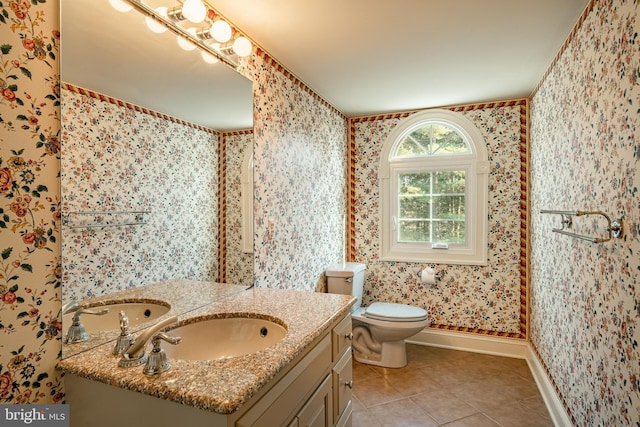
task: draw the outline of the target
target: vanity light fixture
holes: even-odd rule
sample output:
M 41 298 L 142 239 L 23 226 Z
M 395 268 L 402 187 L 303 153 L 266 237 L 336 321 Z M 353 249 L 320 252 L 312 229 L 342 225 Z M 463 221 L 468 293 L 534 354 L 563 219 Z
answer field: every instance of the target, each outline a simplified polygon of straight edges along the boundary
M 180 48 L 186 51 L 190 51 L 195 49 L 196 45 L 191 42 L 190 39 L 188 39 L 182 35 L 178 35 L 177 38 L 177 42 Z M 186 30 L 186 31 L 194 36 L 196 31 L 193 27 Z
M 234 41 L 233 46 L 233 50 L 238 56 L 243 57 L 250 55 L 252 48 L 252 44 L 247 38 L 243 36 L 238 36 Z
M 151 16 L 147 16 L 145 19 L 146 24 L 151 31 L 158 34 L 166 32 L 168 29 L 166 26 L 160 23 Z M 154 10 L 161 16 L 167 18 L 167 13 L 168 7 L 159 7 Z
M 134 8 L 124 0 L 109 0 L 110 5 L 115 9 L 120 12 L 128 12 L 130 11 Z
M 230 25 L 225 21 L 221 19 L 216 19 L 213 23 L 209 31 L 211 35 L 216 41 L 220 43 L 224 43 L 230 40 L 232 36 L 232 29 Z
M 208 52 L 203 50 L 201 52 L 202 59 L 207 63 L 210 64 L 214 64 L 220 61 L 219 60 L 219 59 Z
M 207 14 L 207 8 L 201 0 L 186 0 L 182 6 L 178 6 L 173 8 L 168 11 L 167 15 L 171 18 L 177 21 L 188 20 L 194 23 L 199 23 L 203 21 Z
M 109 0 L 113 2 L 128 3 L 146 16 L 147 26 L 156 33 L 164 32 L 161 28 L 172 30 L 178 37 L 178 43 L 184 50 L 191 50 L 195 47 L 199 47 L 202 51 L 202 57 L 207 63 L 223 62 L 235 69 L 238 65 L 235 58 L 249 56 L 254 48 L 252 42 L 237 29 L 232 27 L 224 18 L 207 3 L 201 0 L 185 0 L 182 5 L 168 9 L 164 7 L 153 8 L 141 0 Z M 211 23 L 210 27 L 197 30 L 191 27 L 186 28 L 182 24 L 183 20 L 186 24 L 206 21 Z

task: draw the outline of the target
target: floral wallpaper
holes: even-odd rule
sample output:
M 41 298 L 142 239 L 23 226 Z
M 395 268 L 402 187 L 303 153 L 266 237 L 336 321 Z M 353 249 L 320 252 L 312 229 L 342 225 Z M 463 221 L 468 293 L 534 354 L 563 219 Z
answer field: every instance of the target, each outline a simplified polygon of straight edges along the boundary
M 224 183 L 225 205 L 221 209 L 220 219 L 225 223 L 224 241 L 220 246 L 219 277 L 218 281 L 228 283 L 247 285 L 253 284 L 253 253 L 243 253 L 241 245 L 242 215 L 241 202 L 242 195 L 241 186 L 242 165 L 245 155 L 252 152 L 253 144 L 253 131 L 222 133 L 221 141 L 224 146 L 225 160 L 221 167 L 224 171 Z M 224 275 L 220 274 L 223 270 Z
M 531 201 L 532 205 L 531 300 L 531 341 L 575 424 L 581 426 L 638 426 L 640 418 L 640 218 L 639 192 L 640 176 L 640 59 L 640 7 L 637 0 L 595 1 L 532 98 L 531 111 Z M 624 237 L 599 245 L 551 232 L 552 228 L 561 228 L 561 216 L 540 214 L 541 209 L 603 211 L 614 219 L 623 219 Z M 596 237 L 606 237 L 606 220 L 577 217 L 573 221 L 573 232 Z
M 62 158 L 61 165 L 63 226 L 62 230 L 63 302 L 74 301 L 169 279 L 214 280 L 217 274 L 217 245 L 218 209 L 217 185 L 218 162 L 217 153 L 218 133 L 176 119 L 168 120 L 165 115 L 144 112 L 127 105 L 121 105 L 107 97 L 65 83 L 61 92 L 62 132 Z M 105 215 L 82 215 L 77 212 L 125 212 Z M 92 227 L 97 223 L 113 225 L 139 223 L 131 226 Z M 140 218 L 130 212 L 145 212 Z
M 0 316 L 0 403 L 38 403 L 61 402 L 64 397 L 61 381 L 54 368 L 61 351 L 61 326 L 59 314 L 61 306 L 60 235 L 59 164 L 60 158 L 58 60 L 60 37 L 58 26 L 57 3 L 21 1 L 0 1 L 0 24 L 2 39 L 0 46 Z
M 259 51 L 250 65 L 253 71 L 249 77 L 254 81 L 254 235 L 254 260 L 256 286 L 303 290 L 307 291 L 326 290 L 325 270 L 331 265 L 344 259 L 345 233 L 346 150 L 347 130 L 345 118 L 264 53 Z
M 61 219 L 60 184 L 60 159 L 59 2 L 54 0 L 0 2 L 0 22 L 2 26 L 0 98 L 0 231 L 1 235 L 0 284 L 0 403 L 43 403 L 64 401 L 64 391 L 55 365 L 60 356 L 61 260 L 60 240 Z M 256 254 L 259 285 L 312 290 L 323 288 L 322 274 L 326 266 L 342 259 L 344 243 L 344 189 L 346 126 L 344 117 L 263 52 L 259 52 L 240 66 L 244 75 L 259 83 L 255 98 L 256 146 L 264 163 L 256 175 L 256 236 L 259 249 Z M 129 197 L 110 201 L 106 194 L 92 193 L 93 201 L 100 206 L 120 206 L 137 209 L 146 200 L 158 202 L 146 193 L 140 199 Z M 94 107 L 142 124 L 146 131 L 153 117 L 142 118 L 130 111 L 121 111 L 96 103 Z M 149 236 L 147 241 L 133 228 L 121 233 L 121 237 L 145 244 L 156 237 L 159 246 L 167 242 L 163 234 Z M 167 220 L 162 216 L 176 213 L 153 207 L 146 226 Z M 119 150 L 122 142 L 103 139 L 97 143 Z M 76 235 L 79 249 L 88 242 L 86 230 Z M 120 275 L 116 267 L 110 264 L 108 274 L 99 279 L 107 283 L 110 275 Z M 269 240 L 265 218 L 273 219 L 274 233 Z M 117 261 L 124 266 L 131 263 L 131 255 L 127 253 Z M 125 169 L 122 176 L 128 181 L 138 179 Z M 127 286 L 138 281 L 134 273 L 127 277 Z M 79 295 L 88 290 L 81 285 L 72 291 Z M 158 247 L 155 256 L 166 256 L 165 248 Z M 150 157 L 139 160 L 150 164 L 154 155 L 145 148 Z M 96 100 L 79 100 L 75 108 Z
M 636 425 L 640 418 L 639 347 L 640 207 L 637 202 L 640 149 L 638 145 L 640 44 L 637 0 L 597 0 L 531 98 L 530 107 L 530 227 L 531 239 L 528 337 L 576 425 Z M 60 355 L 61 260 L 60 241 L 60 148 L 58 48 L 60 42 L 57 0 L 14 0 L 1 2 L 0 87 L 0 347 L 0 403 L 42 403 L 63 401 L 65 392 L 54 366 Z M 242 71 L 254 81 L 256 173 L 255 206 L 256 270 L 257 285 L 310 290 L 323 287 L 321 275 L 328 264 L 342 260 L 345 240 L 346 138 L 345 119 L 261 51 L 244 64 Z M 494 252 L 495 271 L 464 271 L 446 265 L 446 289 L 465 306 L 463 310 L 429 310 L 433 321 L 513 331 L 523 327 L 515 319 L 514 293 L 523 296 L 516 288 L 515 259 L 523 257 L 507 244 L 518 233 L 514 197 L 521 202 L 521 196 L 511 192 L 502 201 L 510 207 L 496 217 L 510 222 L 492 223 L 494 248 L 507 248 L 507 257 Z M 549 231 L 558 225 L 558 217 L 538 213 L 543 208 L 598 209 L 624 221 L 624 238 L 596 246 Z M 493 184 L 497 190 L 521 171 L 514 169 L 516 108 L 511 106 L 467 111 L 496 145 L 500 168 L 492 161 Z M 412 288 L 413 266 L 397 264 L 382 271 L 371 261 L 372 284 L 387 282 L 389 287 L 370 286 L 368 297 L 423 301 Z M 376 237 L 363 230 L 376 221 L 365 216 L 376 208 L 359 205 L 366 200 L 359 193 L 354 206 L 358 228 L 353 256 L 368 263 L 374 256 L 362 246 Z M 362 143 L 385 134 L 394 124 L 393 118 L 355 124 L 358 155 L 375 158 L 375 146 L 367 151 Z M 488 301 L 464 294 L 462 283 L 495 296 L 497 307 L 507 309 L 507 315 L 495 315 Z M 373 187 L 374 178 L 362 173 L 369 169 L 359 164 L 354 194 Z M 575 223 L 593 234 L 602 232 L 602 223 Z M 499 149 L 501 138 L 494 139 L 493 127 L 510 131 Z M 430 290 L 429 299 L 446 301 L 445 295 Z
M 490 164 L 488 201 L 489 199 L 489 258 L 487 266 L 432 265 L 441 276 L 436 285 L 424 286 L 416 274 L 427 265 L 415 263 L 380 261 L 380 198 L 378 172 L 381 150 L 388 135 L 399 122 L 413 113 L 404 113 L 351 119 L 351 172 L 350 205 L 352 222 L 350 229 L 350 258 L 367 265 L 363 302 L 384 301 L 409 304 L 425 308 L 429 313 L 429 319 L 433 326 L 451 329 L 472 331 L 523 338 L 527 330 L 521 302 L 527 298 L 521 262 L 526 262 L 521 256 L 521 229 L 526 227 L 526 211 L 522 212 L 521 178 L 521 170 L 526 170 L 526 162 L 522 162 L 522 154 L 526 147 L 520 143 L 523 138 L 522 129 L 526 127 L 526 100 L 461 107 L 451 109 L 466 116 L 476 125 L 486 141 Z

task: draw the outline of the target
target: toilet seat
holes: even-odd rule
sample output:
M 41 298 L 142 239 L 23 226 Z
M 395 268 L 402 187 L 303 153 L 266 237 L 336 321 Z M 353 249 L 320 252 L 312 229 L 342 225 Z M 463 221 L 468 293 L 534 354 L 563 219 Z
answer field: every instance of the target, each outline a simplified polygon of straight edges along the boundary
M 364 317 L 377 320 L 393 322 L 415 322 L 424 321 L 427 317 L 428 313 L 424 309 L 417 307 L 404 304 L 381 302 L 375 302 L 364 309 Z

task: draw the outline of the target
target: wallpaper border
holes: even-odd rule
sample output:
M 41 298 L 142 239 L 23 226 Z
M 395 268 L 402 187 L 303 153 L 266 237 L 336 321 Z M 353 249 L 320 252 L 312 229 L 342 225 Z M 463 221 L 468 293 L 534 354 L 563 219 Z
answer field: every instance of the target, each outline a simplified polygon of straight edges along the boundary
M 520 137 L 519 141 L 520 161 L 520 278 L 520 331 L 516 333 L 512 332 L 504 332 L 475 328 L 436 324 L 430 325 L 431 329 L 436 329 L 502 337 L 523 339 L 527 339 L 528 281 L 528 213 L 529 209 L 528 192 L 528 120 L 529 98 L 443 107 L 451 111 L 458 112 L 489 108 L 520 106 Z M 347 213 L 346 232 L 347 238 L 346 259 L 353 261 L 356 250 L 355 245 L 355 189 L 355 127 L 356 123 L 405 118 L 419 111 L 424 111 L 429 109 L 417 110 L 349 118 L 348 135 L 348 140 Z
M 258 57 L 262 58 L 266 63 L 292 81 L 294 85 L 305 91 L 323 105 L 329 108 L 334 113 L 345 119 L 348 119 L 344 114 L 326 100 L 319 95 L 305 83 L 282 65 L 278 60 L 274 58 L 260 47 L 258 47 L 255 53 Z
M 227 214 L 226 191 L 226 183 L 228 166 L 226 153 L 227 147 L 226 142 L 228 137 L 242 135 L 253 134 L 253 129 L 220 132 L 219 136 L 218 155 L 219 166 L 218 171 L 218 226 L 219 230 L 218 237 L 218 274 L 217 281 L 223 284 L 226 280 L 227 268 L 227 264 L 226 260 L 227 256 Z
M 535 95 L 543 84 L 545 83 L 547 78 L 568 47 L 575 37 L 577 32 L 581 29 L 582 25 L 595 6 L 596 0 L 590 0 L 590 1 L 585 8 L 571 31 L 568 35 L 561 47 L 536 86 L 529 96 L 529 99 L 533 99 Z
M 190 127 L 213 134 L 219 134 L 219 131 L 212 129 L 190 122 L 153 110 L 125 101 L 85 88 L 66 82 L 61 82 L 62 88 L 70 91 L 106 102 L 125 108 L 146 114 L 175 123 Z

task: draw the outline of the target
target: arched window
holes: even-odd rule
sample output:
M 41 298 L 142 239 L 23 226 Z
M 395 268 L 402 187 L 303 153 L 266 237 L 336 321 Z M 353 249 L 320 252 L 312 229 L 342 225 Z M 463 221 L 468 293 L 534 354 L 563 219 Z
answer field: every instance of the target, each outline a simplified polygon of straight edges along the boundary
M 477 128 L 464 115 L 446 110 L 430 110 L 415 114 L 403 120 L 390 134 L 382 150 L 380 167 L 382 260 L 415 262 L 487 265 L 487 202 L 489 165 L 485 142 Z

